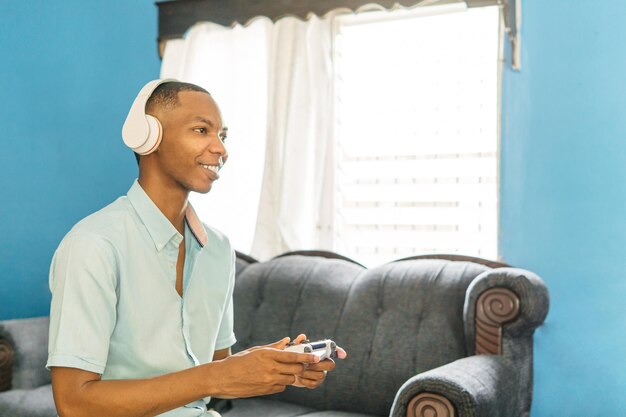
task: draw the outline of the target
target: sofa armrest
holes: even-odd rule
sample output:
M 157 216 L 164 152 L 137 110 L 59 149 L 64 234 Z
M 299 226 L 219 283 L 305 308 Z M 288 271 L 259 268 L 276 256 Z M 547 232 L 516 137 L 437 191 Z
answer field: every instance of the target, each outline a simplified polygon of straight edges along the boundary
M 518 393 L 519 378 L 513 364 L 501 356 L 481 355 L 468 357 L 417 375 L 406 381 L 397 393 L 389 417 L 480 417 L 484 416 L 495 417 L 515 417 L 520 416 Z
M 474 279 L 466 291 L 466 297 L 464 305 L 464 318 L 467 347 L 468 354 L 506 354 L 501 347 L 507 343 L 502 338 L 511 340 L 531 337 L 537 327 L 542 324 L 546 317 L 549 307 L 549 297 L 547 289 L 541 278 L 529 271 L 515 268 L 497 268 L 483 273 Z
M 12 372 L 14 357 L 15 355 L 13 345 L 9 340 L 3 339 L 0 335 L 0 393 L 11 389 L 12 385 Z
M 49 317 L 40 317 L 38 318 L 20 319 L 0 321 L 0 391 L 11 389 L 30 389 L 50 383 L 50 372 L 44 367 L 47 361 L 48 347 Z

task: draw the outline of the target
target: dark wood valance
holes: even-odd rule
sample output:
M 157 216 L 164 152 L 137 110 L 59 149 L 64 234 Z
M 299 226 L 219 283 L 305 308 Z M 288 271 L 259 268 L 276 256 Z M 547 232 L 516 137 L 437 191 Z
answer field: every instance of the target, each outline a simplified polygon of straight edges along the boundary
M 521 0 L 376 0 L 372 1 L 362 0 L 172 0 L 157 2 L 159 27 L 158 32 L 159 49 L 162 53 L 164 43 L 170 39 L 181 38 L 190 27 L 199 22 L 211 22 L 226 26 L 237 23 L 244 24 L 259 16 L 266 16 L 274 21 L 286 16 L 294 16 L 304 19 L 311 13 L 322 16 L 335 9 L 349 9 L 355 11 L 367 5 L 377 5 L 383 8 L 388 9 L 398 5 L 408 8 L 419 6 L 439 5 L 465 2 L 468 7 L 480 7 L 494 5 L 502 6 L 505 25 L 511 41 L 513 53 L 513 68 L 519 67 L 519 43 L 518 29 L 520 18 L 519 12 Z

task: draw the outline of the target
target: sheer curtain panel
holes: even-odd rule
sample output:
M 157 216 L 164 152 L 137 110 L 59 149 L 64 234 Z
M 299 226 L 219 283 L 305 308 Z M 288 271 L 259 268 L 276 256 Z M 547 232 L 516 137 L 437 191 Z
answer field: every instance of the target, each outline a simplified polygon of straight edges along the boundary
M 215 99 L 221 109 L 224 125 L 229 127 L 226 145 L 229 157 L 211 191 L 205 195 L 192 195 L 190 199 L 203 221 L 224 232 L 231 240 L 236 249 L 250 254 L 256 222 L 265 156 L 267 115 L 268 40 L 271 33 L 272 22 L 268 19 L 258 19 L 245 27 L 240 25 L 230 28 L 211 23 L 197 24 L 189 30 L 184 39 L 168 41 L 165 51 L 161 71 L 161 78 L 171 77 L 197 84 L 207 89 Z
M 332 193 L 324 190 L 324 185 L 329 183 L 332 172 L 333 99 L 332 82 L 332 17 L 320 18 L 311 15 L 307 22 L 292 17 L 279 20 L 273 26 L 270 42 L 269 93 L 266 159 L 262 193 L 252 254 L 264 259 L 289 250 L 319 248 L 332 249 L 331 234 Z
M 229 236 L 237 249 L 264 260 L 288 250 L 318 248 L 332 249 L 332 194 L 323 192 L 332 188 L 332 144 L 333 134 L 332 15 L 322 18 L 312 15 L 306 21 L 293 17 L 286 17 L 274 23 L 265 18 L 254 19 L 248 26 L 235 25 L 232 29 L 209 23 L 194 25 L 182 40 L 168 41 L 164 54 L 161 77 L 172 77 L 198 84 L 211 91 L 222 110 L 224 121 L 229 127 L 228 147 L 230 158 L 213 190 L 207 196 L 192 196 L 192 202 L 208 223 L 214 225 Z

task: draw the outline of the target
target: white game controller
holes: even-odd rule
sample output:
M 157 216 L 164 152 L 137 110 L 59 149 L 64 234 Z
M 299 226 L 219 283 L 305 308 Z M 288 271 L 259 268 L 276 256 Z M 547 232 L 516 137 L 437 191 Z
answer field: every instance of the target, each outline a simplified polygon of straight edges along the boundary
M 320 357 L 320 362 L 326 359 L 331 358 L 337 358 L 337 346 L 335 342 L 329 339 L 312 342 L 306 340 L 298 344 L 294 344 L 291 341 L 284 350 L 289 351 L 300 353 L 312 353 Z

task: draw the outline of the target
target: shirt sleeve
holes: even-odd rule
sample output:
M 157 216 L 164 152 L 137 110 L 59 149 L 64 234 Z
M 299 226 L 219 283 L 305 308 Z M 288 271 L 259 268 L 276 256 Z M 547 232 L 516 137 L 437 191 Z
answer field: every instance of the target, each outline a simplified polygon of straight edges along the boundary
M 234 250 L 231 249 L 231 257 L 229 279 L 229 288 L 223 315 L 218 332 L 216 341 L 215 350 L 225 349 L 235 344 L 236 338 L 233 329 L 233 296 L 235 280 L 235 260 L 236 258 Z
M 110 338 L 116 323 L 117 283 L 117 264 L 113 249 L 108 242 L 97 236 L 77 234 L 69 236 L 64 239 L 54 255 L 50 270 L 49 283 L 52 295 L 47 370 L 54 366 L 78 368 L 92 372 L 102 374 L 105 368 L 108 355 Z

